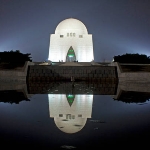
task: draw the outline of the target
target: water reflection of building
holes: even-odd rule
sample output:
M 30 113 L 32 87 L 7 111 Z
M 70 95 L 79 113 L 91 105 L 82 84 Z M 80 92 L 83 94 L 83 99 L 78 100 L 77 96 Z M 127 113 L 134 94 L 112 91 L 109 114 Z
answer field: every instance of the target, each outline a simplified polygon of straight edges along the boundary
M 49 108 L 50 117 L 53 118 L 56 125 L 60 130 L 66 133 L 75 133 L 79 131 L 85 126 L 87 119 L 87 118 L 91 118 L 92 110 L 93 99 L 93 95 L 75 95 L 67 94 L 69 95 L 61 94 L 48 94 Z

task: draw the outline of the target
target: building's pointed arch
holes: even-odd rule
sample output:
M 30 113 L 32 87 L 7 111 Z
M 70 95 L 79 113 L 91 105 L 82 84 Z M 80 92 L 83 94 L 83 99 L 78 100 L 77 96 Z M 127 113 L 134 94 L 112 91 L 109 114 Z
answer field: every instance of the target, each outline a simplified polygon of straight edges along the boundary
M 76 61 L 76 57 L 73 47 L 71 46 L 68 51 L 66 57 L 66 62 L 71 62 Z
M 75 98 L 75 95 L 69 94 L 70 95 L 66 95 L 68 103 L 69 103 L 69 104 L 71 108 L 71 104 L 72 105 Z

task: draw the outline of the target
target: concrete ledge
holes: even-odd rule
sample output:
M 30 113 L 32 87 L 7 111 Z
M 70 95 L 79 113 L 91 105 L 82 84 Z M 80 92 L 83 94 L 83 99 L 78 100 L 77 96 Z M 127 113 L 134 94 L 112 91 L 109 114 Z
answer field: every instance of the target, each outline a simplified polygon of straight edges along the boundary
M 138 82 L 150 82 L 150 72 L 139 72 L 141 71 L 137 72 L 130 72 L 132 71 L 128 72 L 123 72 L 121 68 L 120 63 L 116 62 L 113 62 L 109 65 L 112 66 L 116 66 L 117 68 L 118 78 L 119 82 L 133 82 L 131 81 Z M 127 65 L 132 65 L 130 64 L 129 64 Z
M 27 61 L 27 63 L 26 61 L 24 65 L 21 69 L 20 67 L 20 70 L 0 70 L 0 82 L 19 82 L 17 81 L 21 82 L 19 81 L 24 82 L 26 82 L 26 79 L 28 67 L 30 65 L 34 65 L 34 63 L 32 62 Z

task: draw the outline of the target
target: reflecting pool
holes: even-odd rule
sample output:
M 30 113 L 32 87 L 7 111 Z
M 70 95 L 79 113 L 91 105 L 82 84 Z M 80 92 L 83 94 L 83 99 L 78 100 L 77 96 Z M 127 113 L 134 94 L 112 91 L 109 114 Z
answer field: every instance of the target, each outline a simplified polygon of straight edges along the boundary
M 59 83 L 31 83 L 26 85 L 10 84 L 1 84 L 0 91 L 0 137 L 1 145 L 6 148 L 10 146 L 13 148 L 30 148 L 57 149 L 80 149 L 87 148 L 94 149 L 98 148 L 117 147 L 121 148 L 133 146 L 137 148 L 140 146 L 146 147 L 149 143 L 150 129 L 150 104 L 149 100 L 150 96 L 150 84 L 146 83 L 125 83 L 121 84 L 105 83 L 70 83 L 72 82 L 63 83 L 57 82 Z

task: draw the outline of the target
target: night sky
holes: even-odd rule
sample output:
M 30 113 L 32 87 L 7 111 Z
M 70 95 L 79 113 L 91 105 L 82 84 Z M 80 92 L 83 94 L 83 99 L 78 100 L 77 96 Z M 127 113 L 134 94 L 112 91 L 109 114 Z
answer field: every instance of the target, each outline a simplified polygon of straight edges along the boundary
M 83 22 L 88 29 L 88 33 L 93 35 L 93 39 L 94 55 L 95 61 L 111 61 L 113 58 L 113 56 L 120 55 L 127 53 L 134 53 L 145 54 L 150 56 L 150 0 L 0 0 L 0 52 L 5 51 L 15 50 L 19 50 L 23 53 L 31 53 L 32 61 L 44 61 L 48 58 L 50 34 L 54 34 L 55 29 L 58 24 L 63 20 L 69 18 L 75 18 Z

